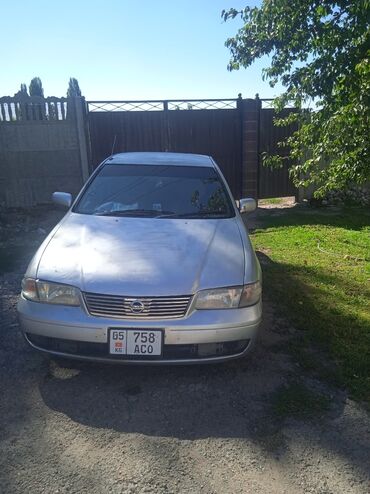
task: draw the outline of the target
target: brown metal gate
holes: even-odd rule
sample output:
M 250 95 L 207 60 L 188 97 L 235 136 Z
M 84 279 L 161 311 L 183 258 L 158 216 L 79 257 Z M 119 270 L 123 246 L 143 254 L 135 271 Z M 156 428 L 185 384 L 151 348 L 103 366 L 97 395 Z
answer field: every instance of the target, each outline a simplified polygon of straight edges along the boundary
M 296 195 L 297 191 L 289 177 L 289 168 L 292 164 L 288 159 L 282 168 L 273 170 L 262 166 L 260 157 L 263 152 L 284 152 L 277 144 L 295 130 L 294 125 L 287 127 L 274 127 L 274 109 L 264 107 L 270 105 L 272 100 L 244 100 L 240 98 L 232 99 L 129 101 L 88 101 L 88 119 L 91 147 L 91 164 L 93 169 L 108 156 L 113 153 L 132 151 L 165 151 L 206 154 L 212 156 L 220 166 L 235 198 L 243 197 L 242 183 L 243 174 L 247 174 L 251 165 L 256 171 L 252 173 L 253 197 L 270 198 Z M 243 105 L 245 101 L 252 102 L 253 110 L 245 110 Z M 258 143 L 250 139 L 251 135 L 256 137 Z M 252 111 L 250 119 L 244 118 Z M 251 194 L 250 187 L 244 193 Z M 295 110 L 287 109 L 282 114 Z M 243 162 L 243 156 L 247 156 L 247 160 Z
M 88 114 L 91 145 L 92 163 L 94 168 L 104 159 L 112 153 L 132 151 L 164 151 L 205 154 L 213 157 L 219 165 L 236 199 L 241 197 L 242 152 L 242 133 L 240 111 L 237 98 L 227 100 L 208 100 L 192 101 L 188 100 L 166 101 L 128 101 L 110 102 L 88 101 L 89 114 Z
M 259 132 L 259 145 L 260 157 L 263 152 L 270 154 L 279 154 L 285 156 L 283 168 L 273 169 L 262 165 L 262 160 L 260 158 L 258 178 L 258 199 L 268 198 L 296 196 L 297 190 L 289 176 L 289 169 L 293 163 L 288 156 L 289 152 L 287 148 L 282 148 L 277 145 L 296 130 L 296 124 L 292 124 L 288 126 L 278 127 L 274 125 L 274 119 L 277 115 L 272 108 L 264 108 L 262 107 L 260 111 Z M 282 111 L 279 117 L 285 117 L 291 112 L 296 110 L 287 108 Z

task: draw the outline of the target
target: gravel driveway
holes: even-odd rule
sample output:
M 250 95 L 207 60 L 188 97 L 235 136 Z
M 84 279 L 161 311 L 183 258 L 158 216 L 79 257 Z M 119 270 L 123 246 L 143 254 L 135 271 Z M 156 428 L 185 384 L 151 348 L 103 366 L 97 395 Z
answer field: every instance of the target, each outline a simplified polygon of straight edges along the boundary
M 28 348 L 19 331 L 15 309 L 21 278 L 31 254 L 57 219 L 59 212 L 42 209 L 29 216 L 9 215 L 3 222 L 0 247 L 3 257 L 9 255 L 0 275 L 0 493 L 224 493 L 370 493 L 370 416 L 358 405 L 347 398 L 345 392 L 335 389 L 304 372 L 287 351 L 287 345 L 296 333 L 287 321 L 276 315 L 270 303 L 265 301 L 265 315 L 260 344 L 251 358 L 220 365 L 155 368 L 82 364 L 48 359 Z M 304 400 L 300 404 L 304 413 L 278 413 L 276 405 L 292 383 L 326 398 L 328 406 L 306 411 Z

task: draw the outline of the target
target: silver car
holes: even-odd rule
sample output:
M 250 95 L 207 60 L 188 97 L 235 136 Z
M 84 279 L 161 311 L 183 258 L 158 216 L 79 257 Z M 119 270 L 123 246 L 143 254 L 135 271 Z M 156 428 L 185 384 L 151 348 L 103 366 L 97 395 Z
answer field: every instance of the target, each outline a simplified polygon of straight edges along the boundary
M 243 356 L 251 349 L 257 336 L 262 313 L 261 290 L 261 269 L 239 212 L 250 212 L 256 207 L 254 199 L 242 199 L 237 205 L 219 168 L 211 157 L 201 154 L 154 153 L 122 153 L 107 158 L 96 170 L 73 202 L 70 194 L 59 192 L 53 194 L 54 201 L 69 208 L 68 212 L 41 245 L 29 265 L 23 281 L 18 310 L 21 327 L 26 339 L 32 347 L 55 355 L 98 361 L 143 364 L 216 362 Z

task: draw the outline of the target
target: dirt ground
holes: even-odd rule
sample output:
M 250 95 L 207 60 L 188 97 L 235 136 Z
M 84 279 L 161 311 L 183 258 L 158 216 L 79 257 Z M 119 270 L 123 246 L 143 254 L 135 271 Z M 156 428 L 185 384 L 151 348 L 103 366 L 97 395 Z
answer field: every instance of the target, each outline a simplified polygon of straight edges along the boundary
M 3 258 L 0 279 L 0 494 L 33 493 L 298 493 L 370 493 L 370 416 L 344 392 L 314 378 L 295 363 L 287 349 L 288 343 L 297 333 L 285 319 L 277 316 L 271 303 L 265 300 L 263 324 L 259 346 L 250 358 L 221 365 L 168 367 L 139 367 L 99 365 L 55 361 L 33 351 L 24 342 L 17 323 L 16 305 L 21 279 L 31 255 L 61 214 L 41 207 L 30 215 L 12 214 L 0 215 L 0 252 Z M 311 397 L 320 394 L 326 396 L 328 407 L 310 409 L 303 400 L 298 411 L 282 414 L 276 406 L 287 395 L 286 391 L 293 382 L 310 391 Z

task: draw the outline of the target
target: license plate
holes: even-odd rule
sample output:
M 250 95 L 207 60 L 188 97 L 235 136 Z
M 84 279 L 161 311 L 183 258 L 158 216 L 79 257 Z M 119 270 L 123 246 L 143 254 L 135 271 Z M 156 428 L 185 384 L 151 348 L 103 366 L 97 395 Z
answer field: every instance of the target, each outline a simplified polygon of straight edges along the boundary
M 123 329 L 110 329 L 109 334 L 109 353 L 116 355 L 145 356 L 149 357 L 154 356 L 160 356 L 162 353 L 162 344 L 163 334 L 161 330 Z

